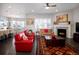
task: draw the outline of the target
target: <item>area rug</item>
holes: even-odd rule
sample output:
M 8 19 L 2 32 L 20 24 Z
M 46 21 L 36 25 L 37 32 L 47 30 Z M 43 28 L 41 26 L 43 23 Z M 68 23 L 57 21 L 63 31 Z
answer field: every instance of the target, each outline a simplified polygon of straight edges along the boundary
M 44 39 L 40 39 L 42 40 L 39 40 L 38 47 L 38 55 L 76 55 L 77 53 L 74 48 L 67 44 L 66 43 L 65 47 L 54 47 L 50 46 L 46 47 L 46 44 Z

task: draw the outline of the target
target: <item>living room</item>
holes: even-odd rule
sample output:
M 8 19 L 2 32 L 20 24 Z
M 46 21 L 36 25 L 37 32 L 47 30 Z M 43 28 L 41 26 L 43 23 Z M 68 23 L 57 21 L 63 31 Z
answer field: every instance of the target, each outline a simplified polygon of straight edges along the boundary
M 0 51 L 0 55 L 78 55 L 79 53 L 79 39 L 78 41 L 79 35 L 78 36 L 79 29 L 79 25 L 78 21 L 79 15 L 79 3 L 0 3 L 0 8 L 1 6 L 0 13 L 0 46 L 1 50 Z

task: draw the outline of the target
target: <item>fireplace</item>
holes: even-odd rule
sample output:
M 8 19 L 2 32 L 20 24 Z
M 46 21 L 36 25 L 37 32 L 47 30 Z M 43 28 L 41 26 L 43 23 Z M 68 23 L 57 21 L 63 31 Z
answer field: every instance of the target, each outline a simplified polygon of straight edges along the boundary
M 66 38 L 66 29 L 57 29 L 57 34 L 58 36 Z
M 57 24 L 59 25 L 54 25 L 53 28 L 53 30 L 55 34 L 55 35 L 59 36 L 58 35 L 59 30 L 57 29 L 65 30 L 66 34 L 65 32 L 66 35 L 64 36 L 67 38 L 72 38 L 71 29 L 71 25 L 65 24 Z

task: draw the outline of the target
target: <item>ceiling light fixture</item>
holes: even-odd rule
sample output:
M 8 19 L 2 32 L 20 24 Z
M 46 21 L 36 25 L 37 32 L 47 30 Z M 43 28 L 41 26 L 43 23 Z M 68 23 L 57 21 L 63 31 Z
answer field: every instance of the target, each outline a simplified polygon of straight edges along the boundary
M 8 8 L 13 8 L 10 6 L 8 6 Z
M 58 12 L 57 8 L 56 11 L 57 12 Z
M 45 9 L 49 9 L 49 7 L 45 7 Z
M 48 8 L 56 7 L 56 4 L 52 3 L 46 3 L 45 5 L 45 9 L 50 9 Z
M 46 3 L 46 6 L 49 7 L 56 7 L 56 4 L 52 3 Z
M 31 11 L 34 12 L 34 10 Z

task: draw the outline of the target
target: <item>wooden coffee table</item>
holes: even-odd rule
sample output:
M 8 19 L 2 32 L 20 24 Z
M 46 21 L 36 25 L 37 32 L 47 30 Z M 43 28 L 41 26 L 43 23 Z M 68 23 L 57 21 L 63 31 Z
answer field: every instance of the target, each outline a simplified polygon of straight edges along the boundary
M 65 45 L 65 38 L 60 37 L 56 37 L 56 40 L 51 38 L 52 39 L 47 39 L 45 38 L 47 48 L 48 46 L 59 47 L 64 47 Z
M 57 35 L 56 39 L 58 42 L 57 46 L 59 46 L 64 47 L 65 45 L 65 41 L 66 39 L 62 37 L 58 37 Z

